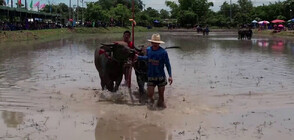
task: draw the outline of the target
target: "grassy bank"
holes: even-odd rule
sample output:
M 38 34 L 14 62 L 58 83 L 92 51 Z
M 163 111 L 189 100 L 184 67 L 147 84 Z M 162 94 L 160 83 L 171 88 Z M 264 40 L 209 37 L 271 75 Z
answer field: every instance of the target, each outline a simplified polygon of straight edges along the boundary
M 71 31 L 67 29 L 50 29 L 46 30 L 31 30 L 13 31 L 1 31 L 0 34 L 0 42 L 12 42 L 25 41 L 42 40 L 49 40 L 61 37 L 63 37 L 63 36 L 71 33 Z
M 96 28 L 88 28 L 82 27 L 80 28 L 75 28 L 71 30 L 66 28 L 58 29 L 38 30 L 32 30 L 12 31 L 0 31 L 0 43 L 7 42 L 31 41 L 40 41 L 40 40 L 44 41 L 48 41 L 68 36 L 75 34 L 86 34 L 107 33 L 122 33 L 127 30 L 132 31 L 131 27 L 114 27 L 102 28 L 104 27 Z M 158 31 L 162 28 L 156 28 L 148 29 L 145 27 L 138 26 L 136 27 L 135 28 L 135 32 L 151 32 Z
M 267 36 L 273 36 L 288 37 L 294 37 L 294 31 L 282 31 L 278 33 L 273 33 L 273 30 L 261 30 L 263 31 L 254 30 L 254 34 L 256 35 Z
M 83 27 L 81 28 L 77 28 L 70 30 L 66 28 L 58 29 L 38 30 L 34 30 L 12 31 L 0 31 L 0 43 L 7 42 L 12 42 L 28 41 L 33 42 L 48 41 L 57 39 L 62 37 L 70 36 L 76 34 L 86 34 L 107 33 L 122 33 L 126 30 L 130 30 L 131 32 L 131 27 L 114 27 L 102 28 L 104 27 L 98 28 L 87 28 Z M 254 30 L 254 34 L 256 35 L 273 36 L 290 37 L 294 37 L 294 31 L 284 31 L 277 33 L 272 33 L 272 30 L 264 30 L 262 31 Z M 195 31 L 192 29 L 184 29 L 168 30 L 165 28 L 157 28 L 147 29 L 146 27 L 136 26 L 135 28 L 135 32 L 170 32 L 191 31 Z M 237 32 L 237 30 L 235 29 L 212 29 L 212 31 L 219 32 Z

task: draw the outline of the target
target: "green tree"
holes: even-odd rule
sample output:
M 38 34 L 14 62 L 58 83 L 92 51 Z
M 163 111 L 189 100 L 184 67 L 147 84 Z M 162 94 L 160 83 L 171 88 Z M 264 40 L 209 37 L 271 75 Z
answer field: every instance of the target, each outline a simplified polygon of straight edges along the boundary
M 189 10 L 182 10 L 180 13 L 179 19 L 178 17 L 179 22 L 182 26 L 189 27 L 193 26 L 196 22 L 197 18 L 197 16 L 193 11 Z
M 251 10 L 252 12 L 253 8 L 253 4 L 251 0 L 238 0 L 239 7 L 240 9 L 240 13 L 242 10 L 242 13 L 250 13 Z
M 120 22 L 122 26 L 123 26 L 127 25 L 125 23 L 129 22 L 129 20 L 131 17 L 131 12 L 125 5 L 119 4 L 115 7 L 110 9 L 110 16 L 113 17 L 113 18 L 115 21 L 119 21 Z
M 172 15 L 172 17 L 177 18 L 179 22 L 183 25 L 198 23 L 201 21 L 205 21 L 207 17 L 208 12 L 210 7 L 213 6 L 213 3 L 206 0 L 178 0 L 179 4 L 174 3 L 176 2 L 170 1 L 166 1 L 166 5 L 172 9 L 171 13 Z
M 233 17 L 235 16 L 238 11 L 239 13 L 239 7 L 238 5 L 234 3 L 231 5 L 229 4 L 225 1 L 220 7 L 220 11 L 217 12 L 225 17 L 230 17 L 230 12 L 232 12 L 232 17 Z
M 236 24 L 244 24 L 251 23 L 253 11 L 253 5 L 251 1 L 252 0 L 238 0 L 238 11 L 234 16 L 234 20 Z
M 76 8 L 77 13 L 78 17 L 78 19 L 84 21 L 84 17 L 85 19 L 84 15 L 86 11 L 86 8 L 84 7 L 80 7 L 80 6 Z
M 121 4 L 127 6 L 130 10 L 132 6 L 132 0 L 99 0 L 98 3 L 99 4 L 105 9 L 111 10 L 110 9 L 115 7 L 119 4 Z M 140 0 L 135 0 L 135 5 L 137 9 L 137 10 L 141 11 L 143 9 L 144 5 L 142 1 Z
M 287 0 L 283 2 L 283 4 L 285 8 L 284 9 L 285 14 L 283 14 L 287 17 L 285 18 L 292 19 L 294 15 L 294 13 L 293 15 L 294 11 L 294 0 Z
M 279 15 L 279 17 L 278 15 L 276 19 L 286 20 L 286 17 L 281 15 Z
M 167 1 L 165 2 L 166 6 L 168 6 L 171 10 L 171 18 L 177 18 L 179 14 L 180 10 L 179 4 L 178 6 L 175 2 L 171 1 Z
M 169 14 L 170 13 L 166 10 L 162 9 L 160 11 L 160 18 L 162 19 L 166 19 L 170 17 Z
M 69 8 L 65 3 L 61 3 L 57 6 L 59 7 L 60 13 L 68 13 L 69 9 Z
M 146 11 L 143 11 L 136 14 L 136 19 L 137 25 L 142 26 L 147 26 L 152 24 L 148 21 L 150 21 L 150 17 L 147 15 Z
M 101 5 L 100 6 L 97 2 L 93 3 L 95 2 L 89 2 L 91 3 L 87 3 L 87 8 L 85 14 L 85 19 L 91 21 L 99 21 L 108 22 L 110 18 L 110 16 L 108 12 L 109 11 L 104 10 Z
M 148 13 L 148 16 L 156 18 L 160 17 L 159 16 L 159 12 L 157 10 L 150 7 L 148 7 L 145 11 L 147 15 Z
M 40 11 L 48 13 L 60 14 L 61 16 L 61 21 L 63 24 L 67 22 L 67 21 L 70 17 L 69 16 L 69 7 L 64 3 L 60 3 L 57 5 L 53 5 L 55 4 L 49 5 L 47 5 Z M 50 7 L 51 7 L 51 11 L 50 11 Z

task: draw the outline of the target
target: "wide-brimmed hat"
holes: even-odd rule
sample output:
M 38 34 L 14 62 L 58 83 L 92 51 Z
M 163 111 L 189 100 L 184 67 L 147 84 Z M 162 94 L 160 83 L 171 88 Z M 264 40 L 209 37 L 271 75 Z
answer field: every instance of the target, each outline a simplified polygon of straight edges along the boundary
M 157 32 L 156 34 L 153 34 L 150 40 L 147 40 L 154 43 L 157 43 L 162 44 L 166 42 L 161 41 L 160 36 Z

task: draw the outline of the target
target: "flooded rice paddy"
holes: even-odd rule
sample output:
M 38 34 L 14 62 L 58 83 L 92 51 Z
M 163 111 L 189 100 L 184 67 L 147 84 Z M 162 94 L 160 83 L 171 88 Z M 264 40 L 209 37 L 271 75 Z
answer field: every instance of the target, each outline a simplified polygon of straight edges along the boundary
M 294 91 L 294 43 L 293 39 L 274 37 L 261 37 L 255 36 L 250 40 L 238 40 L 235 33 L 213 33 L 204 37 L 194 32 L 165 32 L 161 34 L 162 40 L 166 42 L 162 47 L 177 46 L 181 48 L 167 49 L 171 62 L 174 84 L 166 87 L 166 95 L 167 109 L 154 111 L 147 109 L 146 105 L 139 104 L 137 100 L 132 104 L 126 87 L 122 86 L 117 93 L 112 93 L 101 91 L 99 75 L 94 65 L 94 51 L 103 42 L 111 42 L 122 39 L 121 34 L 75 35 L 71 37 L 48 42 L 29 45 L 24 42 L 16 42 L 12 44 L 0 44 L 0 139 L 63 139 L 79 140 L 83 139 L 92 140 L 148 140 L 152 139 L 165 140 L 192 139 L 286 139 L 293 137 L 294 125 L 293 99 Z M 148 45 L 147 39 L 151 37 L 152 33 L 138 33 L 135 40 L 137 45 L 142 44 Z M 132 94 L 136 94 L 137 86 L 133 72 L 132 83 Z

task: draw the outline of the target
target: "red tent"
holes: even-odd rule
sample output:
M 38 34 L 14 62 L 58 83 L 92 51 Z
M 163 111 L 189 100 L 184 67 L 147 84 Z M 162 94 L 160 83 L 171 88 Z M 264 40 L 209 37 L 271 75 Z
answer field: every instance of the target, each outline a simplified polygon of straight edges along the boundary
M 283 20 L 277 19 L 270 22 L 274 23 L 284 23 L 286 21 Z

